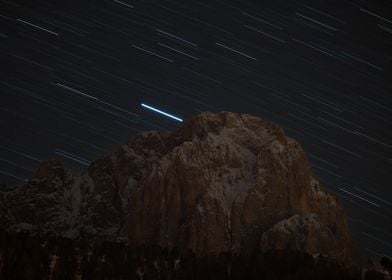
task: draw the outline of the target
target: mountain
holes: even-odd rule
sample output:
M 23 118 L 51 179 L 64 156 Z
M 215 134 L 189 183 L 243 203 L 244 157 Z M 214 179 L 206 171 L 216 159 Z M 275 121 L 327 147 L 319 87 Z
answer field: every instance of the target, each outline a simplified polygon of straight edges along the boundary
M 62 237 L 74 240 L 105 240 L 113 242 L 124 242 L 131 246 L 158 246 L 162 248 L 177 248 L 181 253 L 190 250 L 198 256 L 227 252 L 239 255 L 250 255 L 253 251 L 288 250 L 302 252 L 315 256 L 321 254 L 348 266 L 364 264 L 364 259 L 356 247 L 350 235 L 342 206 L 338 198 L 322 190 L 300 145 L 285 135 L 281 128 L 254 116 L 225 112 L 215 113 L 203 113 L 185 123 L 182 127 L 171 133 L 162 133 L 151 131 L 140 134 L 108 156 L 95 160 L 82 175 L 77 176 L 64 169 L 60 161 L 49 160 L 41 164 L 34 177 L 15 190 L 0 193 L 0 227 L 10 232 L 29 232 L 32 236 L 49 237 Z

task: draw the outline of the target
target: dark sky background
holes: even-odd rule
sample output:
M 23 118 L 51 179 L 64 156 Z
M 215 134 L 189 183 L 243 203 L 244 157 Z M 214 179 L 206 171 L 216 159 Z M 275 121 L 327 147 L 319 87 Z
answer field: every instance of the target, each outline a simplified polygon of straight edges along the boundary
M 12 187 L 31 177 L 41 161 L 50 158 L 60 158 L 65 166 L 77 172 L 83 171 L 90 161 L 109 153 L 139 132 L 147 130 L 173 130 L 182 123 L 141 107 L 142 102 L 186 120 L 203 111 L 230 111 L 253 114 L 278 124 L 291 136 L 302 144 L 323 186 L 340 197 L 344 203 L 354 236 L 371 257 L 392 256 L 392 192 L 390 178 L 392 167 L 392 4 L 388 1 L 307 1 L 303 0 L 243 1 L 208 0 L 198 1 L 147 1 L 125 0 L 90 1 L 26 1 L 0 0 L 0 117 L 1 129 L 0 152 L 0 179 Z

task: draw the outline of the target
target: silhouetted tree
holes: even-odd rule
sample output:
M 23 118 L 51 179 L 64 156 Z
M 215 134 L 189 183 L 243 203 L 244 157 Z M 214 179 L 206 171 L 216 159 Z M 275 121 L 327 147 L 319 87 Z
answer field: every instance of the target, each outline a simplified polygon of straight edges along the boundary
M 384 256 L 383 256 L 380 261 L 381 266 L 386 270 L 392 273 L 392 262 L 388 257 Z

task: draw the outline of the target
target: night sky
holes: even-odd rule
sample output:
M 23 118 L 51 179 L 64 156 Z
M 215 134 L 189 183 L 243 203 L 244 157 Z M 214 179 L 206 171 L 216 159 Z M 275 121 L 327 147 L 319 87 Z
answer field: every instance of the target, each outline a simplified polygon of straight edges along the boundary
M 0 181 L 14 187 L 32 176 L 42 160 L 56 157 L 76 173 L 83 171 L 92 160 L 110 153 L 137 133 L 148 130 L 172 131 L 182 123 L 144 107 L 142 103 L 186 120 L 204 111 L 231 111 L 256 115 L 282 126 L 287 134 L 300 142 L 307 154 L 320 181 L 327 190 L 338 195 L 344 203 L 353 235 L 370 257 L 392 256 L 392 192 L 390 178 L 392 171 L 392 4 L 388 1 L 290 1 L 284 0 L 262 1 L 220 1 L 214 0 L 192 1 L 140 1 L 130 0 L 86 1 L 23 1 L 0 0 L 0 120 L 1 124 L 0 157 Z

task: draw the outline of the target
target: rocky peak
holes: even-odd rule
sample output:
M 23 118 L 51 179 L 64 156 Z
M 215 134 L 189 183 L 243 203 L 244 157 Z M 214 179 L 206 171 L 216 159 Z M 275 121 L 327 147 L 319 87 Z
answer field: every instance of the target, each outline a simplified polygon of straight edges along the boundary
M 52 160 L 47 160 L 41 163 L 41 164 L 35 174 L 34 178 L 40 180 L 51 180 L 56 177 L 60 178 L 62 181 L 65 177 L 66 173 L 61 162 L 59 160 L 51 159 Z
M 257 117 L 226 112 L 216 113 L 203 113 L 190 120 L 173 133 L 145 132 L 133 138 L 110 155 L 97 160 L 79 177 L 70 175 L 62 168 L 61 163 L 52 161 L 43 164 L 30 184 L 10 193 L 6 193 L 3 198 L 8 205 L 9 229 L 28 228 L 34 232 L 67 236 L 78 238 L 86 236 L 114 240 L 125 240 L 132 245 L 158 245 L 162 247 L 176 247 L 183 251 L 190 249 L 199 255 L 229 251 L 238 254 L 248 254 L 257 247 L 265 250 L 276 247 L 280 249 L 294 249 L 312 254 L 321 253 L 337 259 L 347 264 L 354 264 L 362 261 L 351 239 L 342 207 L 337 198 L 324 192 L 314 176 L 309 163 L 299 144 L 285 135 L 282 129 Z M 40 184 L 45 186 L 54 182 L 61 185 L 44 196 Z

